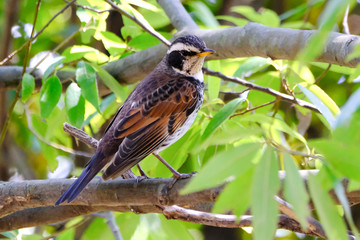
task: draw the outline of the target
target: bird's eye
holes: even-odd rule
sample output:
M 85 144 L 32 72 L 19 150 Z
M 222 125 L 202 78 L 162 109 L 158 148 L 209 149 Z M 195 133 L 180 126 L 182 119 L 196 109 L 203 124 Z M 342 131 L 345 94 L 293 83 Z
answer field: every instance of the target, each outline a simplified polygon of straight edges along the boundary
M 184 50 L 180 51 L 183 56 L 193 56 L 197 54 L 197 53 L 193 51 L 189 51 Z

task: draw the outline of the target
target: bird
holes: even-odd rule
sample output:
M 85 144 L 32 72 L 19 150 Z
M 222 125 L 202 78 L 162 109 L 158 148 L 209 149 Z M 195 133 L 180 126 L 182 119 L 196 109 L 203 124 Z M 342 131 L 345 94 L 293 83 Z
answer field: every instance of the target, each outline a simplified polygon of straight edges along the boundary
M 66 201 L 70 202 L 74 200 L 92 179 L 101 171 L 103 180 L 114 179 L 135 166 L 148 155 L 152 154 L 165 164 L 173 174 L 173 179 L 185 178 L 190 175 L 177 172 L 158 154 L 183 136 L 188 130 L 194 121 L 203 101 L 204 85 L 202 69 L 205 57 L 215 52 L 214 50 L 207 48 L 204 41 L 195 35 L 187 35 L 175 39 L 171 44 L 166 54 L 159 64 L 137 85 L 119 109 L 106 129 L 103 136 L 100 140 L 96 151 L 81 174 L 75 181 L 62 195 L 54 205 L 58 205 Z

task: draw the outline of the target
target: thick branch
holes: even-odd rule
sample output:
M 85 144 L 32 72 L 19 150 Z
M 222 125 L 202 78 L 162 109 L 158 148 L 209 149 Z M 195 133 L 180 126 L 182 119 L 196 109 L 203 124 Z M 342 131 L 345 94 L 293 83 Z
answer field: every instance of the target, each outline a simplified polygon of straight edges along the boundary
M 270 57 L 274 59 L 295 59 L 299 49 L 307 45 L 310 37 L 318 31 L 312 30 L 302 30 L 278 28 L 270 27 L 255 23 L 249 23 L 245 26 L 211 30 L 192 30 L 182 31 L 181 34 L 196 34 L 204 39 L 208 47 L 213 48 L 218 53 L 209 57 L 210 60 L 243 57 L 259 56 L 264 57 Z M 116 61 L 108 63 L 104 68 L 121 83 L 126 84 L 130 84 L 138 81 L 142 79 L 159 63 L 166 52 L 167 47 L 162 44 L 138 52 Z M 330 63 L 350 67 L 356 67 L 360 62 L 360 57 L 356 58 L 349 62 L 346 62 L 346 58 L 353 50 L 356 45 L 360 43 L 360 36 L 348 35 L 333 32 L 329 36 L 329 40 L 323 51 L 315 61 Z M 18 67 L 0 67 L 0 87 L 13 87 L 17 85 L 20 77 L 13 72 L 19 72 Z M 57 73 L 61 79 L 69 78 L 68 74 L 63 75 L 61 71 Z

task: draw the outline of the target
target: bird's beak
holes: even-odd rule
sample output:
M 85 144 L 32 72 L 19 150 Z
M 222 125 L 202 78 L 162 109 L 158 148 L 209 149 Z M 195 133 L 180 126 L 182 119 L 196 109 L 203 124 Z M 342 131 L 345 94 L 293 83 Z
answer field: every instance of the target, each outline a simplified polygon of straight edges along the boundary
M 205 48 L 203 51 L 203 52 L 198 53 L 197 56 L 204 57 L 211 54 L 215 53 L 215 51 L 211 49 Z

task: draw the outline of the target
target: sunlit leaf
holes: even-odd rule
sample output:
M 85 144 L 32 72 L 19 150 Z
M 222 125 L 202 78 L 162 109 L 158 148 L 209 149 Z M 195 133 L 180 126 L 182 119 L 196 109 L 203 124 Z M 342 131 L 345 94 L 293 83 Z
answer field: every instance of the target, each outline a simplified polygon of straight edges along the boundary
M 96 73 L 95 71 L 90 64 L 86 63 L 87 62 L 80 61 L 77 66 L 76 73 L 76 79 L 81 89 L 81 92 L 85 99 L 91 103 L 96 109 L 99 113 L 100 112 L 98 99 L 99 99 L 98 95 L 98 91 L 96 79 Z
M 24 102 L 25 103 L 30 97 L 33 91 L 34 91 L 35 85 L 35 80 L 33 76 L 27 73 L 25 73 L 22 80 L 22 96 L 21 94 L 22 102 Z
M 320 95 L 319 89 L 321 89 L 317 87 L 313 87 L 314 85 L 311 86 L 312 91 L 303 86 L 299 84 L 298 85 L 298 86 L 302 91 L 311 101 L 319 110 L 323 116 L 324 116 L 332 128 L 334 128 L 335 124 L 335 118 L 332 112 L 328 107 L 329 103 L 331 105 L 333 110 L 337 109 L 335 108 L 336 104 L 331 100 L 331 102 L 326 101 L 330 99 L 329 97 L 323 98 L 322 99 L 318 96 Z M 313 93 L 315 92 L 319 94 L 317 94 Z M 326 102 L 323 101 L 325 100 Z
M 92 62 L 97 62 L 102 63 L 108 61 L 108 57 L 103 53 L 99 52 L 98 50 L 88 46 L 84 45 L 75 45 L 63 50 L 65 51 L 61 54 L 65 57 L 66 62 L 69 62 L 74 61 L 83 57 Z
M 47 79 L 46 79 L 40 91 L 40 101 L 41 117 L 44 118 L 48 118 L 58 102 L 60 98 L 62 90 L 62 86 L 59 79 L 56 75 L 54 75 Z
M 145 1 L 141 0 L 129 0 L 129 3 L 133 5 L 135 5 L 142 8 L 148 9 L 154 11 L 158 10 L 157 9 L 157 7 Z
M 68 116 L 71 124 L 80 129 L 84 120 L 85 106 L 85 100 L 81 94 L 81 90 L 77 85 L 76 83 L 71 83 L 68 87 L 66 91 L 65 98 L 65 105 Z
M 280 186 L 280 181 L 278 175 L 278 159 L 277 159 L 274 151 L 269 147 L 266 148 L 258 164 L 257 164 L 253 178 L 253 183 L 251 195 L 251 213 L 253 214 L 254 240 L 270 240 L 274 238 L 275 231 L 277 227 L 278 211 L 278 204 L 273 197 L 278 193 Z
M 337 211 L 335 204 L 326 191 L 322 187 L 319 181 L 316 176 L 310 175 L 308 180 L 310 192 L 316 209 L 323 227 L 328 238 L 331 240 L 348 239 L 347 234 L 346 228 L 343 220 Z

